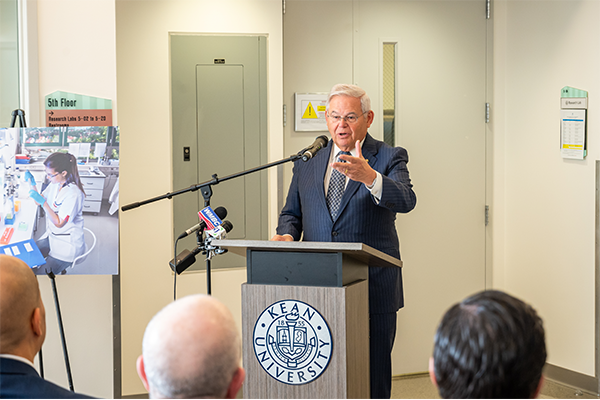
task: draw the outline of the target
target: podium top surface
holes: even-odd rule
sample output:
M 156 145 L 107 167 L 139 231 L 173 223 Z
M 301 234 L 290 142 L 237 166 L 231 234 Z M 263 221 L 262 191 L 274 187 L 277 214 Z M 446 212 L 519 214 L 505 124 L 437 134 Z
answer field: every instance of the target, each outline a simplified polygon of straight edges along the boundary
M 226 240 L 213 240 L 212 245 L 226 248 L 231 252 L 246 257 L 246 249 L 262 251 L 285 252 L 335 253 L 340 252 L 358 260 L 366 263 L 370 266 L 381 267 L 402 267 L 402 261 L 396 258 L 386 254 L 363 243 L 319 242 L 312 242 L 296 241 L 292 242 L 278 241 L 248 240 Z

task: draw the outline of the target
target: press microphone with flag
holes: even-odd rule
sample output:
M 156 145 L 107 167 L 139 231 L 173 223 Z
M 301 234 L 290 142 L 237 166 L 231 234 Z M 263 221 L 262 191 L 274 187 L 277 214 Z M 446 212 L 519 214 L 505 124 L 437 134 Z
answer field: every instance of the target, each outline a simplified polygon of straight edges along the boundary
M 180 235 L 177 239 L 181 239 L 199 230 L 204 230 L 207 226 L 205 221 L 201 219 L 200 223 L 199 223 L 188 229 Z M 209 208 L 219 219 L 223 219 L 226 218 L 227 214 L 227 210 L 223 207 L 217 207 L 213 212 L 210 207 L 206 207 Z
M 179 254 L 177 256 L 176 263 L 173 259 L 169 263 L 171 269 L 179 275 L 196 262 L 195 256 L 201 252 L 209 249 L 208 247 L 200 246 L 192 251 L 185 249 Z M 224 239 L 229 232 L 234 228 L 231 221 L 225 220 L 214 228 L 206 231 L 207 235 L 207 240 L 218 239 Z M 213 246 L 210 250 L 214 253 L 216 250 L 218 254 L 222 254 L 226 252 L 226 249 L 221 249 L 217 250 Z
M 204 229 L 207 231 L 215 229 L 223 223 L 220 216 L 209 206 L 199 210 L 198 215 L 202 222 L 204 222 L 206 228 Z
M 308 147 L 300 152 L 302 155 L 302 159 L 305 163 L 312 158 L 320 149 L 327 147 L 328 141 L 327 136 L 323 135 L 316 138 L 314 142 Z
M 211 230 L 206 231 L 207 235 L 212 237 L 216 239 L 225 239 L 227 235 L 233 228 L 233 226 L 231 222 L 227 220 L 226 220 L 222 222 L 222 224 Z

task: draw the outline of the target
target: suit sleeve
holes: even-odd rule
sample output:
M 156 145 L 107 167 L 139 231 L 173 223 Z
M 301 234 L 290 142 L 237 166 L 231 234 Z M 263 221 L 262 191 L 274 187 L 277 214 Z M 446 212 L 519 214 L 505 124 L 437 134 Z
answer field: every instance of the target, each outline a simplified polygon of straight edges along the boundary
M 280 214 L 277 228 L 276 230 L 277 234 L 281 235 L 290 234 L 294 239 L 294 241 L 299 241 L 302 235 L 303 228 L 302 223 L 302 206 L 299 192 L 297 164 L 294 165 L 294 166 L 292 179 L 285 204 Z
M 392 153 L 390 161 L 386 166 L 384 171 L 378 171 L 381 173 L 383 182 L 381 198 L 378 205 L 389 209 L 397 213 L 406 213 L 412 210 L 416 205 L 416 195 L 413 190 L 407 166 L 408 160 L 408 154 L 406 150 L 399 147 L 390 149 Z M 372 200 L 377 203 L 375 199 Z

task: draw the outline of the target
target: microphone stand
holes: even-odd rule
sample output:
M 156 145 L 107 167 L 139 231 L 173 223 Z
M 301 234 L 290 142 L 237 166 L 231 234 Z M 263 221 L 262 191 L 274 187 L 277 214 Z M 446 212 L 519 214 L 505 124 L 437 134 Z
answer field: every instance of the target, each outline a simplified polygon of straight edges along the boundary
M 218 178 L 216 173 L 212 175 L 212 180 L 190 186 L 190 187 L 173 192 L 169 192 L 164 195 L 159 196 L 138 202 L 131 203 L 120 208 L 123 212 L 135 208 L 167 198 L 170 199 L 173 197 L 184 193 L 196 191 L 200 189 L 204 199 L 204 207 L 210 206 L 210 199 L 212 195 L 212 186 L 229 180 L 265 169 L 288 162 L 302 159 L 302 154 L 296 154 L 284 159 L 257 167 L 247 170 L 232 174 L 222 178 Z
M 204 207 L 210 206 L 210 200 L 213 193 L 212 186 L 239 177 L 278 165 L 297 160 L 302 159 L 305 148 L 298 153 L 287 158 L 226 176 L 222 178 L 218 178 L 217 174 L 212 175 L 212 180 L 190 186 L 190 187 L 173 192 L 169 192 L 164 195 L 133 203 L 121 207 L 122 212 L 167 198 L 170 199 L 175 196 L 185 193 L 200 190 L 204 199 Z M 198 248 L 204 254 L 206 254 L 207 294 L 211 295 L 211 258 L 216 254 L 221 254 L 227 251 L 211 245 L 212 238 L 208 237 L 203 239 L 204 232 L 197 231 L 197 236 Z M 174 264 L 177 265 L 177 259 L 175 253 Z M 175 275 L 177 275 L 177 269 L 175 268 Z
M 204 240 L 202 249 L 204 250 L 202 254 L 206 254 L 206 261 L 207 281 L 207 294 L 211 295 L 211 259 L 216 255 L 224 254 L 229 250 L 223 249 L 217 246 L 213 246 L 211 243 L 214 238 L 209 235 L 208 234 Z

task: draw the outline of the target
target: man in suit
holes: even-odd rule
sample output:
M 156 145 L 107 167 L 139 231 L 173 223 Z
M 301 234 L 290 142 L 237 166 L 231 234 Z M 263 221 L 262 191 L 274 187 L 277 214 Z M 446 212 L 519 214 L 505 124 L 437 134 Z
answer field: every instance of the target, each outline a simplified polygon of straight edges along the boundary
M 436 332 L 433 356 L 430 360 L 430 375 L 442 398 L 522 398 L 535 398 L 539 394 L 543 381 L 542 371 L 546 360 L 545 333 L 542 320 L 531 306 L 503 292 L 491 290 L 478 293 L 451 307 L 445 314 Z
M 391 147 L 369 135 L 367 131 L 374 119 L 374 113 L 370 107 L 370 100 L 365 91 L 354 85 L 339 84 L 333 87 L 328 97 L 326 115 L 328 128 L 332 139 L 327 147 L 329 151 L 320 151 L 308 162 L 296 161 L 293 176 L 285 205 L 281 212 L 276 234 L 271 240 L 284 241 L 296 240 L 330 242 L 362 242 L 396 258 L 400 258 L 398 234 L 395 227 L 396 213 L 407 213 L 415 207 L 416 201 L 407 167 L 408 155 L 405 149 L 398 147 Z M 396 332 L 396 313 L 403 305 L 402 270 L 394 268 L 369 267 L 370 354 L 371 398 L 389 398 L 391 390 L 391 354 Z
M 137 371 L 151 398 L 235 398 L 244 380 L 245 372 L 241 364 L 241 340 L 232 315 L 225 305 L 213 297 L 205 295 L 191 295 L 178 300 L 168 305 L 155 315 L 146 328 L 143 340 L 143 353 L 137 360 Z
M 65 389 L 41 378 L 34 367 L 33 361 L 35 356 L 39 351 L 44 341 L 46 332 L 45 317 L 45 309 L 42 302 L 37 279 L 32 270 L 22 261 L 17 258 L 6 255 L 0 255 L 0 398 L 91 398 Z

